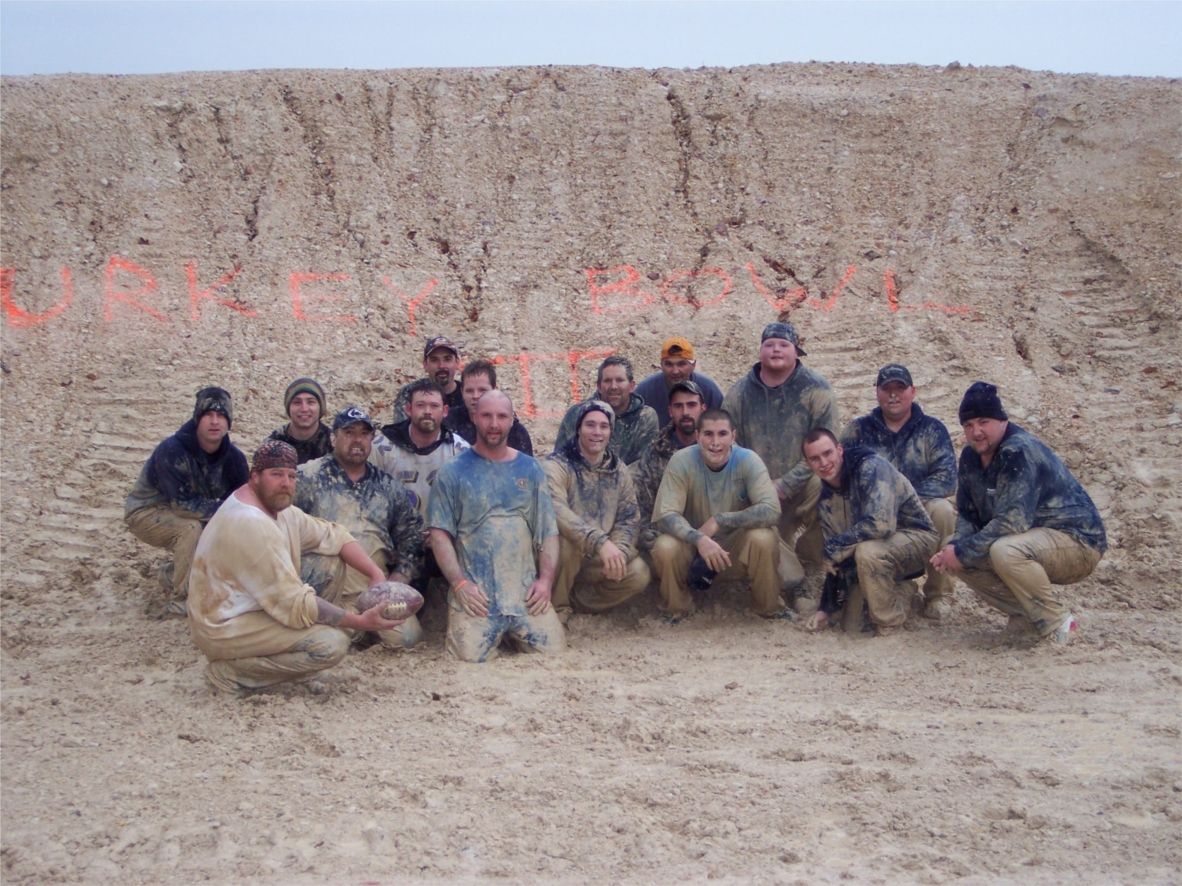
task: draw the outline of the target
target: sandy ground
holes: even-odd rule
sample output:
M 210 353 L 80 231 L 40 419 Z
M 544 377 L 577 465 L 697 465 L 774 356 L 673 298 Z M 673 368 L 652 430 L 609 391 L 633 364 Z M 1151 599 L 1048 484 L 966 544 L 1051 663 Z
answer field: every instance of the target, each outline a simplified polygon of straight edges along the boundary
M 1066 77 L 1025 71 L 812 65 L 687 72 L 558 69 L 440 72 L 285 72 L 138 78 L 14 78 L 3 81 L 0 247 L 3 268 L 0 622 L 0 878 L 7 883 L 378 883 L 408 881 L 907 883 L 1182 883 L 1182 414 L 1179 333 L 1180 85 L 1169 81 Z M 617 349 L 647 373 L 665 336 L 686 332 L 700 348 L 700 368 L 726 387 L 753 363 L 759 329 L 785 308 L 803 333 L 810 364 L 834 383 L 844 420 L 871 409 L 876 368 L 897 359 L 911 366 L 924 408 L 954 428 L 959 394 L 977 377 L 997 382 L 1012 417 L 1055 447 L 1102 509 L 1112 548 L 1091 579 L 1065 590 L 1082 629 L 1067 649 L 1006 639 L 1003 620 L 960 587 L 948 622 L 914 619 L 900 636 L 876 640 L 759 621 L 738 586 L 713 590 L 695 618 L 673 628 L 658 622 L 654 588 L 623 611 L 573 620 L 564 658 L 508 656 L 485 666 L 459 665 L 442 654 L 442 610 L 427 609 L 427 643 L 407 655 L 373 648 L 350 655 L 328 694 L 297 687 L 238 701 L 210 693 L 184 621 L 160 617 L 159 556 L 122 529 L 122 502 L 150 449 L 185 420 L 198 386 L 220 382 L 236 395 L 234 438 L 248 452 L 280 421 L 282 387 L 305 372 L 325 382 L 332 408 L 359 402 L 386 419 L 397 386 L 418 374 L 423 337 L 443 331 L 462 341 L 466 355 L 503 356 L 503 383 L 544 452 L 573 390 L 587 391 L 599 354 Z

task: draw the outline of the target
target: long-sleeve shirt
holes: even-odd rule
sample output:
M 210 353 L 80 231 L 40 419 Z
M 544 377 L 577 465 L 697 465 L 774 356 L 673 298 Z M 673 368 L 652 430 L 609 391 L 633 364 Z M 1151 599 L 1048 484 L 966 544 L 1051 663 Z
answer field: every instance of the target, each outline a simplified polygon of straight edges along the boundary
M 684 448 L 676 434 L 676 426 L 670 424 L 665 426 L 642 456 L 631 468 L 642 524 L 638 543 L 641 550 L 649 551 L 661 532 L 652 520 L 653 508 L 659 487 L 668 463 L 674 453 Z
M 350 479 L 333 454 L 301 465 L 293 504 L 310 516 L 340 524 L 357 540 L 368 555 L 385 571 L 397 571 L 412 579 L 418 576 L 422 555 L 423 521 L 414 509 L 404 488 L 392 476 L 368 463 L 364 474 L 357 482 Z M 350 567 L 345 582 L 345 596 L 363 591 L 368 584 L 368 578 Z M 327 577 L 304 574 L 305 580 L 314 585 L 327 584 Z
M 336 555 L 353 538 L 343 527 L 309 516 L 295 506 L 280 511 L 277 518 L 231 495 L 207 524 L 196 549 L 189 581 L 188 620 L 195 644 L 212 660 L 279 653 L 293 642 L 280 628 L 297 629 L 312 627 L 317 621 L 318 606 L 315 591 L 300 579 L 301 553 Z M 269 618 L 250 617 L 261 612 Z
M 290 434 L 290 422 L 272 431 L 268 436 L 267 440 L 278 440 L 289 444 L 297 451 L 297 463 L 301 465 L 310 461 L 327 455 L 332 452 L 331 433 L 329 428 L 322 422 L 317 425 L 317 431 L 309 438 L 302 440 L 296 438 Z
M 790 498 L 802 489 L 812 475 L 801 451 L 801 445 L 806 432 L 821 426 L 836 434 L 838 426 L 838 406 L 836 396 L 828 382 L 820 375 L 799 362 L 788 379 L 776 387 L 768 387 L 760 377 L 761 364 L 757 363 L 748 374 L 733 385 L 725 397 L 723 407 L 732 415 L 740 444 L 756 452 L 764 462 L 777 488 Z
M 174 434 L 160 443 L 146 462 L 125 504 L 125 514 L 129 515 L 143 508 L 164 505 L 209 520 L 230 494 L 250 478 L 245 455 L 232 444 L 228 434 L 222 438 L 219 448 L 212 454 L 203 452 L 198 441 L 195 421 L 189 420 Z
M 951 542 L 962 565 L 973 569 L 986 562 L 990 546 L 1000 538 L 1022 533 L 1034 528 L 1056 529 L 1072 536 L 1086 546 L 1101 552 L 1107 551 L 1106 531 L 1098 510 L 1086 492 L 1063 463 L 1048 447 L 1027 431 L 1010 421 L 1000 444 L 987 468 L 982 466 L 980 456 L 968 445 L 961 452 L 956 500 L 958 515 L 955 535 Z
M 656 414 L 652 408 L 645 405 L 644 401 L 633 392 L 630 396 L 629 406 L 615 417 L 609 444 L 611 450 L 617 454 L 626 465 L 631 465 L 639 459 L 658 433 L 658 423 Z M 580 404 L 576 403 L 567 410 L 561 423 L 555 445 L 556 451 L 575 436 L 577 419 L 580 413 Z M 602 399 L 596 394 L 591 399 Z
M 634 484 L 627 468 L 615 453 L 606 452 L 598 465 L 589 465 L 574 442 L 552 454 L 543 462 L 560 534 L 569 542 L 577 546 L 586 557 L 595 556 L 609 539 L 630 560 L 636 553 L 641 521 Z
M 844 449 L 839 488 L 823 482 L 818 507 L 818 515 L 825 541 L 823 551 L 826 562 L 840 563 L 852 555 L 857 544 L 871 540 L 884 540 L 902 530 L 936 531 L 921 501 L 909 480 L 885 459 L 864 448 L 852 446 Z
M 780 516 L 780 503 L 775 488 L 761 459 L 753 451 L 734 445 L 727 463 L 718 471 L 711 470 L 705 463 L 699 446 L 695 444 L 677 452 L 669 459 L 654 505 L 653 520 L 661 531 L 693 545 L 704 535 L 698 529 L 712 516 L 721 528 L 715 539 L 725 548 L 739 531 L 776 525 Z
M 669 412 L 669 392 L 670 386 L 662 372 L 657 372 L 647 377 L 638 383 L 633 393 L 639 397 L 656 412 L 659 429 L 664 429 L 672 419 Z M 706 408 L 717 408 L 721 406 L 724 398 L 723 393 L 719 387 L 711 378 L 695 371 L 691 373 L 689 378 L 701 388 Z
M 870 414 L 854 419 L 843 431 L 841 441 L 844 446 L 859 446 L 867 448 L 884 458 L 910 481 L 921 500 L 947 498 L 955 493 L 957 478 L 956 456 L 948 430 L 941 421 L 925 414 L 919 405 L 913 403 L 908 421 L 896 433 L 886 426 L 881 408 L 875 408 Z

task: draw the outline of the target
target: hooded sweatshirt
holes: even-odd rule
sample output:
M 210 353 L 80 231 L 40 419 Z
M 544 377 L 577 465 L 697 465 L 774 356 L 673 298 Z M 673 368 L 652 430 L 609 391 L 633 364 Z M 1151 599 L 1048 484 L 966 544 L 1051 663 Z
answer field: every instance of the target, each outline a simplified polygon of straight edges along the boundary
M 1106 531 L 1098 510 L 1084 489 L 1059 458 L 1043 442 L 1010 421 L 1001 442 L 988 467 L 983 467 L 978 453 L 968 445 L 961 452 L 956 502 L 958 511 L 956 533 L 951 542 L 962 565 L 973 569 L 987 564 L 990 546 L 999 538 L 1019 534 L 1034 528 L 1054 529 L 1070 535 L 1086 546 L 1102 553 L 1107 549 Z
M 579 450 L 578 441 L 575 437 L 549 456 L 543 463 L 561 536 L 588 557 L 596 556 L 609 539 L 630 560 L 636 555 L 641 519 L 635 488 L 630 473 L 617 454 L 608 450 L 597 465 L 591 465 Z
M 823 552 L 826 563 L 840 563 L 852 555 L 858 543 L 871 540 L 884 540 L 902 530 L 925 531 L 935 534 L 935 529 L 910 481 L 883 458 L 865 448 L 852 446 L 844 449 L 839 488 L 823 481 L 818 507 L 818 514 L 825 540 Z
M 217 450 L 210 454 L 201 449 L 198 439 L 196 421 L 188 420 L 177 432 L 160 443 L 146 462 L 125 504 L 125 517 L 144 508 L 162 505 L 190 513 L 204 520 L 210 519 L 229 494 L 248 481 L 249 473 L 246 457 L 231 441 L 228 432 L 222 439 Z
M 637 461 L 656 437 L 658 430 L 658 422 L 656 412 L 633 392 L 628 407 L 615 417 L 610 443 L 611 450 L 617 454 L 625 465 L 630 465 Z M 575 436 L 580 407 L 585 400 L 570 407 L 565 414 L 559 429 L 555 445 L 555 452 Z M 588 399 L 602 400 L 597 394 Z
M 924 501 L 951 496 L 956 490 L 957 462 L 949 432 L 941 421 L 925 414 L 919 405 L 913 403 L 908 421 L 896 433 L 886 426 L 881 408 L 876 407 L 870 414 L 854 419 L 845 429 L 840 440 L 845 447 L 863 446 L 884 458 L 910 481 L 919 497 Z
M 757 453 L 765 464 L 774 484 L 786 497 L 791 498 L 805 486 L 812 474 L 802 454 L 801 445 L 806 433 L 816 427 L 824 427 L 836 434 L 838 426 L 838 408 L 836 395 L 824 377 L 799 363 L 786 381 L 775 387 L 769 387 L 760 378 L 761 363 L 756 363 L 748 374 L 733 385 L 722 403 L 735 422 L 739 444 Z

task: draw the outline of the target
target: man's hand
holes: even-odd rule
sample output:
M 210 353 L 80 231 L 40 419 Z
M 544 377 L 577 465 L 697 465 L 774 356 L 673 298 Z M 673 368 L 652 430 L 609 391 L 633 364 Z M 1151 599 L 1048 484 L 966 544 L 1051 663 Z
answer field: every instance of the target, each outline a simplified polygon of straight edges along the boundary
M 391 630 L 405 623 L 406 619 L 393 620 L 384 618 L 381 613 L 384 607 L 382 603 L 364 612 L 356 615 L 352 614 L 341 623 L 341 627 L 345 627 L 364 632 L 377 632 Z
M 954 546 L 950 544 L 929 559 L 936 571 L 942 574 L 949 574 L 959 572 L 964 568 L 958 558 Z
M 488 598 L 479 586 L 470 580 L 460 582 L 459 587 L 453 588 L 453 592 L 465 613 L 471 616 L 485 617 L 489 614 L 488 603 Z
M 605 578 L 612 581 L 620 581 L 624 576 L 627 565 L 626 557 L 614 543 L 609 540 L 603 544 L 598 554 L 603 564 Z
M 837 563 L 827 560 L 825 560 L 823 564 L 823 573 L 830 575 L 838 575 L 839 571 Z
M 709 567 L 716 573 L 721 573 L 731 566 L 731 561 L 729 555 L 724 548 L 711 538 L 704 535 L 698 539 L 696 545 L 697 551 Z
M 542 615 L 549 609 L 552 591 L 552 583 L 539 577 L 533 582 L 529 588 L 526 600 L 528 611 L 531 615 Z
M 410 580 L 406 575 L 396 570 L 390 573 L 387 580 L 391 582 L 399 583 L 407 585 L 410 585 Z

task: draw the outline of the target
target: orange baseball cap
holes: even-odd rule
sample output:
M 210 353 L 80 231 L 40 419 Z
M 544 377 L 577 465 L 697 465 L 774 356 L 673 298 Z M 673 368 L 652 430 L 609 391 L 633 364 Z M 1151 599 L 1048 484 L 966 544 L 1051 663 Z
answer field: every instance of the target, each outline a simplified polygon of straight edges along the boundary
M 687 339 L 679 337 L 667 339 L 663 345 L 661 351 L 661 359 L 663 360 L 672 357 L 680 357 L 690 361 L 695 361 L 694 349 L 693 346 Z

